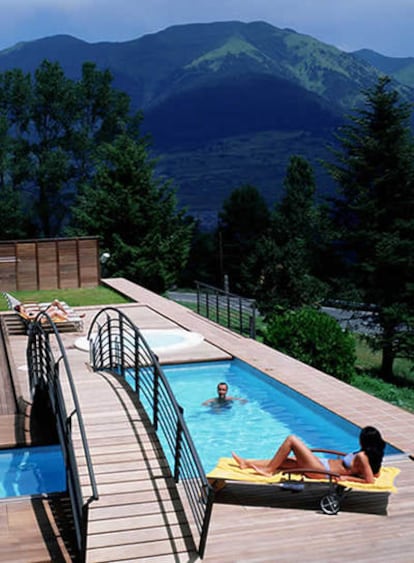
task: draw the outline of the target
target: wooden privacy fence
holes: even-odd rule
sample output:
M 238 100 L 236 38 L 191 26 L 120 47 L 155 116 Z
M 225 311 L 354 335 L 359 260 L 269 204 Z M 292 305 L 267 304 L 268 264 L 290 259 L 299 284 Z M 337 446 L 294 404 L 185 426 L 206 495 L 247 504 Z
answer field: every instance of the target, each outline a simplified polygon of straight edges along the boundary
M 0 291 L 56 289 L 88 287 L 93 287 L 99 284 L 100 278 L 99 245 L 97 237 L 83 237 L 79 238 L 40 239 L 30 240 L 0 241 Z

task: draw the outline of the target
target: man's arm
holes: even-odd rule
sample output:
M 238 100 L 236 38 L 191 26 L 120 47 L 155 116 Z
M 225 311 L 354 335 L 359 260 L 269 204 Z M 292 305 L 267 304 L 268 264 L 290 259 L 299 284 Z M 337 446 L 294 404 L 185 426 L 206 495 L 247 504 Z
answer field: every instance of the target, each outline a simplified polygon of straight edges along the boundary
M 231 396 L 226 398 L 228 399 L 226 400 L 234 401 L 238 401 L 242 403 L 243 404 L 247 403 L 248 401 L 247 399 L 236 397 Z
M 212 398 L 207 400 L 202 403 L 203 406 L 206 406 L 210 405 L 210 404 L 215 402 L 217 400 L 214 398 Z

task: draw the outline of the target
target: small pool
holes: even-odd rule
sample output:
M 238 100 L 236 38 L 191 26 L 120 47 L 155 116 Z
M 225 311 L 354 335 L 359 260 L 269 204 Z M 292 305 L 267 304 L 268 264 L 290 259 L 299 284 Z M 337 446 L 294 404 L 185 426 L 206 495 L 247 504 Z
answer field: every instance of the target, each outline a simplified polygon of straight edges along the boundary
M 156 353 L 162 353 L 179 351 L 200 344 L 205 338 L 199 333 L 189 331 L 178 328 L 176 329 L 143 329 L 140 331 L 143 337 L 155 354 Z M 89 351 L 89 340 L 85 337 L 80 337 L 75 342 L 76 347 L 84 351 Z M 132 343 L 134 342 L 132 334 L 129 336 Z M 97 335 L 92 335 L 92 341 L 96 336 Z M 128 332 L 125 337 L 128 339 Z
M 238 360 L 162 366 L 167 377 L 178 402 L 184 409 L 185 419 L 206 472 L 214 468 L 219 457 L 230 456 L 233 450 L 244 456 L 255 458 L 270 458 L 287 435 L 293 433 L 302 438 L 309 447 L 340 450 L 346 452 L 357 450 L 360 428 L 245 363 Z M 245 404 L 236 401 L 228 408 L 212 408 L 201 404 L 208 399 L 217 396 L 216 390 L 217 384 L 222 381 L 228 382 L 229 388 L 229 395 L 247 399 Z M 386 455 L 403 453 L 390 445 L 386 446 Z M 373 423 L 367 419 L 366 425 Z
M 0 450 L 0 498 L 5 498 L 59 492 L 64 492 L 66 488 L 66 472 L 62 453 L 59 445 L 42 446 L 7 449 Z

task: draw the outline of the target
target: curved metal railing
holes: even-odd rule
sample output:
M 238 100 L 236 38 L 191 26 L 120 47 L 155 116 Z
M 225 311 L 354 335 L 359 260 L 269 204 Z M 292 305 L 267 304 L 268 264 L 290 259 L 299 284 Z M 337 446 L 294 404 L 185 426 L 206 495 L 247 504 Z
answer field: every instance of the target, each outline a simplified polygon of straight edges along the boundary
M 183 416 L 183 410 L 178 404 L 156 356 L 148 345 L 137 326 L 122 312 L 112 307 L 107 307 L 97 314 L 90 325 L 88 336 L 90 343 L 91 364 L 96 371 L 107 370 L 122 376 L 136 392 L 141 403 L 145 409 L 159 438 L 165 454 L 169 462 L 175 482 L 181 481 L 199 536 L 198 554 L 203 558 L 211 514 L 214 492 L 208 481 Z
M 67 486 L 72 508 L 77 546 L 80 556 L 80 560 L 84 562 L 86 555 L 86 540 L 89 503 L 99 498 L 83 421 L 73 378 L 64 347 L 56 326 L 47 313 L 41 312 L 29 326 L 27 357 L 31 395 L 34 396 L 36 388 L 47 389 L 51 405 L 56 421 L 57 431 L 63 454 L 66 470 Z M 74 450 L 72 434 L 72 426 L 75 419 L 80 433 L 84 457 L 88 471 L 91 490 L 91 496 L 84 503 L 80 482 L 78 467 Z M 60 367 L 63 364 L 71 394 L 71 412 L 68 416 L 66 403 L 62 388 L 60 373 Z M 60 356 L 55 359 L 50 342 L 50 337 L 53 333 L 56 340 Z

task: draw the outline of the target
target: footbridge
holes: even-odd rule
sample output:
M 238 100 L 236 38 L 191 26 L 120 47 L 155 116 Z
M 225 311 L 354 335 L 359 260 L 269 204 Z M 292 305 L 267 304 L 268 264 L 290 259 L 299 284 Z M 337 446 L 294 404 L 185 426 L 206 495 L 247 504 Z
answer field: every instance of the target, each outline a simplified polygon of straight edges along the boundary
M 189 561 L 203 556 L 205 548 L 213 500 L 213 492 L 208 484 L 182 415 L 156 357 L 146 343 L 139 330 L 125 314 L 110 307 L 99 312 L 91 323 L 88 334 L 91 344 L 90 361 L 73 348 L 65 349 L 59 334 L 50 318 L 44 312 L 31 327 L 27 349 L 30 388 L 32 393 L 39 388 L 46 389 L 56 419 L 58 433 L 67 468 L 67 482 L 74 520 L 79 560 L 88 562 L 151 559 L 151 561 Z M 165 453 L 171 461 L 169 466 Z

